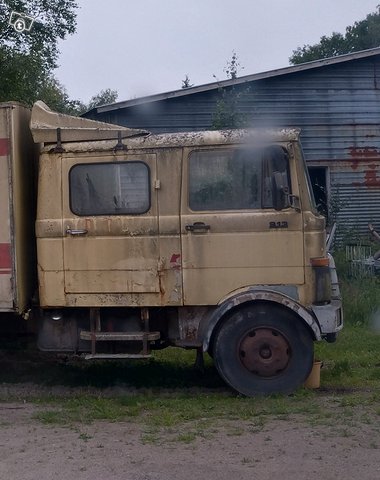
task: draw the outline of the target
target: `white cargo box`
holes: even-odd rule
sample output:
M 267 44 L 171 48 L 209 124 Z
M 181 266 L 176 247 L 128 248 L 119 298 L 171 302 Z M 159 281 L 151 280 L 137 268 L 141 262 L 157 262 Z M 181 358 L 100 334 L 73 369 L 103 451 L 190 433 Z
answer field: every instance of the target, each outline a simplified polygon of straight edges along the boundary
M 15 312 L 22 313 L 29 305 L 35 289 L 36 281 L 34 225 L 36 203 L 35 198 L 35 175 L 37 164 L 37 149 L 33 142 L 29 127 L 30 115 L 30 109 L 16 103 L 0 103 L 0 312 Z

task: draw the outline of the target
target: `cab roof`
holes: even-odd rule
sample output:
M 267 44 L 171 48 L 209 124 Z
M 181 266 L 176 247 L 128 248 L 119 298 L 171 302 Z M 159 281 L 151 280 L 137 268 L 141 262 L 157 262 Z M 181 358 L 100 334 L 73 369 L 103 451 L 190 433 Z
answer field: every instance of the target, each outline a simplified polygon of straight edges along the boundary
M 45 143 L 45 151 L 50 151 L 58 144 L 66 152 L 90 152 L 112 150 L 125 150 L 130 149 L 175 147 L 238 144 L 259 144 L 275 142 L 299 141 L 300 130 L 296 128 L 256 129 L 235 129 L 157 134 L 150 134 L 147 130 L 134 129 L 107 123 L 85 119 L 51 111 L 43 102 L 39 101 L 33 105 L 30 126 L 35 143 Z

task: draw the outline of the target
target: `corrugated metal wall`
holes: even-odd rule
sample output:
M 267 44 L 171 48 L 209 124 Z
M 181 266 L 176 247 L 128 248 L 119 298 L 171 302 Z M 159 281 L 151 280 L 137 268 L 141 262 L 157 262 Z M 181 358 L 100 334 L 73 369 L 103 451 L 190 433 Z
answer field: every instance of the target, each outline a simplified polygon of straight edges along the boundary
M 336 209 L 336 215 L 339 228 L 339 238 L 343 239 L 348 242 L 356 242 L 358 237 L 369 236 L 368 229 L 368 223 L 372 223 L 380 229 L 380 178 L 376 177 L 379 171 L 379 159 L 372 163 L 362 164 L 354 168 L 350 164 L 339 166 L 335 163 L 330 170 L 331 184 L 330 205 L 332 209 Z
M 341 227 L 354 228 L 364 234 L 369 220 L 380 226 L 380 56 L 369 57 L 321 67 L 255 81 L 234 87 L 240 94 L 239 109 L 248 123 L 254 126 L 296 126 L 302 129 L 301 138 L 308 165 L 328 167 L 330 176 L 330 203 L 336 203 L 339 208 L 337 217 Z M 145 128 L 154 132 L 170 132 L 211 128 L 217 100 L 221 97 L 217 89 L 209 91 L 173 98 L 112 111 L 96 115 L 97 119 L 137 128 Z M 338 195 L 341 201 L 337 202 Z

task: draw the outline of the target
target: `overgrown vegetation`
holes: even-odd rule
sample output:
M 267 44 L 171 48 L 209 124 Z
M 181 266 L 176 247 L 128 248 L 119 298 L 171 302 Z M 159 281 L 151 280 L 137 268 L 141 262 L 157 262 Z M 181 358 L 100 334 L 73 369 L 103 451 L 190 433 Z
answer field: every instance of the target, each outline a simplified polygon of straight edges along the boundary
M 247 127 L 247 118 L 240 109 L 242 97 L 249 92 L 248 88 L 241 89 L 243 88 L 233 85 L 228 87 L 224 87 L 219 84 L 218 93 L 212 120 L 212 129 L 240 128 Z M 226 67 L 224 69 L 228 79 L 233 80 L 238 79 L 239 70 L 245 68 L 241 66 L 237 53 L 233 50 L 231 60 L 227 61 Z
M 375 275 L 362 276 L 356 279 L 350 275 L 351 271 L 345 257 L 344 249 L 335 253 L 343 299 L 345 325 L 335 344 L 330 345 L 323 342 L 316 345 L 316 355 L 323 360 L 324 364 L 322 371 L 322 384 L 324 388 L 331 388 L 338 391 L 351 390 L 359 392 L 371 391 L 380 393 L 380 278 Z

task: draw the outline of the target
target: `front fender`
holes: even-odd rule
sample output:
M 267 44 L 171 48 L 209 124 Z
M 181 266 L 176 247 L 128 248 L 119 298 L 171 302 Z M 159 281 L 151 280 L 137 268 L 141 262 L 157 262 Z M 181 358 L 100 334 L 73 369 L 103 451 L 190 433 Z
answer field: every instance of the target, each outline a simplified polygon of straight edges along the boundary
M 212 312 L 213 313 L 201 322 L 199 329 L 199 336 L 202 342 L 205 353 L 209 348 L 212 335 L 218 325 L 232 309 L 244 304 L 260 301 L 268 302 L 278 304 L 292 311 L 309 326 L 313 334 L 315 340 L 321 340 L 321 330 L 318 322 L 314 314 L 288 296 L 282 293 L 268 289 L 262 289 L 252 288 L 241 291 L 230 296 L 221 302 Z

